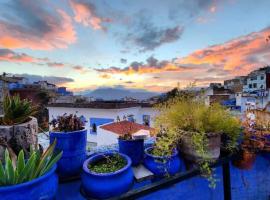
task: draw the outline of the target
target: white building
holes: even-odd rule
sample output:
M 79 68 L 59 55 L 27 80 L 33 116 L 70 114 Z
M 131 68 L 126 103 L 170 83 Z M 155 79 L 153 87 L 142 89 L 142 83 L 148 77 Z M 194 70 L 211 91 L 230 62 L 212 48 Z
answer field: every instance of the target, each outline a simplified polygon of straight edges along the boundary
M 118 137 L 125 134 L 130 134 L 134 137 L 138 137 L 139 133 L 142 137 L 142 134 L 144 134 L 144 139 L 150 138 L 150 133 L 153 129 L 151 127 L 136 123 L 128 121 L 123 121 L 119 122 L 114 122 L 102 125 L 98 127 L 97 142 L 98 146 L 105 146 L 115 144 L 117 144 L 118 140 Z
M 270 67 L 265 67 L 251 72 L 247 77 L 245 85 L 243 87 L 243 92 L 254 92 L 260 90 L 267 90 L 270 86 Z
M 77 116 L 83 116 L 87 121 L 86 125 L 87 133 L 87 138 L 88 142 L 98 143 L 97 139 L 97 135 L 99 135 L 99 126 L 109 123 L 124 119 L 148 126 L 153 127 L 154 119 L 157 114 L 157 112 L 153 107 L 148 104 L 144 103 L 116 102 L 118 101 L 104 102 L 99 102 L 95 101 L 97 102 L 83 103 L 84 104 L 55 103 L 48 105 L 49 117 L 49 121 L 58 116 L 65 114 L 65 113 L 70 114 L 77 114 Z M 109 140 L 107 134 L 106 137 L 100 140 Z

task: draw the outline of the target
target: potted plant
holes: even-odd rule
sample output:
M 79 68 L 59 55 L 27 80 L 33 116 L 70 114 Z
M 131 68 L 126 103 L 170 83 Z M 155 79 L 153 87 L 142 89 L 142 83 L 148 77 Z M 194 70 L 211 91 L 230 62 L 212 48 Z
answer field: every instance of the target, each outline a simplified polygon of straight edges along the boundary
M 81 168 L 83 163 L 86 158 L 87 131 L 84 127 L 84 122 L 80 118 L 75 115 L 71 114 L 69 115 L 65 114 L 58 117 L 51 122 L 52 127 L 52 131 L 50 131 L 50 144 L 57 138 L 57 144 L 55 149 L 58 150 L 63 151 L 63 155 L 59 162 L 57 166 L 57 172 L 60 178 L 65 178 L 77 176 L 80 174 Z
M 30 153 L 30 148 L 37 148 L 38 146 L 37 138 L 38 130 L 38 126 L 37 119 L 33 117 L 37 110 L 37 106 L 32 106 L 31 102 L 25 99 L 21 100 L 17 94 L 16 96 L 5 96 L 3 102 L 3 109 L 4 115 L 0 117 L 0 160 L 4 160 L 4 152 L 6 147 L 11 148 L 17 156 L 22 148 L 28 158 Z
M 235 149 L 241 130 L 241 125 L 240 120 L 232 116 L 229 111 L 218 104 L 214 104 L 209 107 L 199 100 L 194 98 L 188 98 L 176 97 L 163 103 L 158 107 L 160 112 L 159 116 L 156 119 L 156 129 L 160 129 L 161 127 L 167 131 L 162 142 L 167 143 L 167 139 L 171 144 L 171 140 L 178 143 L 178 148 L 186 160 L 197 163 L 206 176 L 209 177 L 209 180 L 213 180 L 211 174 L 211 170 L 209 166 L 209 163 L 214 161 L 220 157 L 221 134 L 226 134 L 229 139 L 226 148 L 230 150 Z M 214 184 L 214 180 L 210 183 Z
M 102 199 L 118 196 L 128 191 L 131 187 L 133 183 L 133 174 L 131 166 L 131 159 L 127 156 L 123 154 L 110 151 L 105 153 L 99 153 L 92 156 L 84 162 L 83 166 L 82 181 L 82 186 L 84 194 L 89 198 Z
M 123 124 L 122 127 L 124 134 L 119 136 L 118 138 L 119 152 L 127 155 L 131 158 L 132 162 L 132 165 L 135 166 L 139 165 L 143 160 L 144 152 L 144 139 L 142 138 L 135 139 L 132 135 L 132 127 L 128 122 L 127 124 Z M 118 123 L 121 123 L 119 120 Z
M 56 144 L 55 140 L 42 155 L 39 150 L 31 151 L 30 156 L 28 160 L 25 159 L 24 153 L 23 149 L 19 152 L 18 157 L 13 158 L 13 154 L 10 154 L 8 149 L 5 150 L 5 157 L 3 165 L 0 161 L 0 194 L 1 200 L 15 200 L 36 199 L 40 199 L 49 200 L 54 199 L 57 191 L 58 181 L 57 175 L 55 174 L 56 166 L 56 162 L 61 158 L 62 152 L 54 154 L 54 148 Z

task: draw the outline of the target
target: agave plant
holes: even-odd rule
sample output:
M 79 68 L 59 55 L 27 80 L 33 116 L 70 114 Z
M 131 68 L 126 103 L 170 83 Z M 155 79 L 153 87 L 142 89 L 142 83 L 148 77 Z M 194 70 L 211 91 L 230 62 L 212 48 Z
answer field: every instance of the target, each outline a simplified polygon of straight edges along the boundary
M 13 96 L 5 96 L 3 102 L 3 107 L 4 115 L 1 119 L 0 123 L 4 125 L 12 125 L 26 122 L 29 118 L 29 117 L 33 115 L 37 112 L 37 108 L 36 106 L 32 106 L 31 102 L 26 99 L 22 100 L 21 101 L 20 97 L 17 95 Z
M 42 155 L 39 150 L 31 151 L 30 157 L 26 162 L 23 150 L 20 151 L 17 159 L 14 163 L 12 160 L 7 149 L 5 151 L 5 162 L 3 166 L 0 160 L 0 186 L 6 186 L 18 184 L 30 181 L 43 175 L 49 171 L 52 167 L 62 156 L 62 152 L 58 153 L 54 153 L 54 149 L 56 144 L 56 139 L 48 148 Z

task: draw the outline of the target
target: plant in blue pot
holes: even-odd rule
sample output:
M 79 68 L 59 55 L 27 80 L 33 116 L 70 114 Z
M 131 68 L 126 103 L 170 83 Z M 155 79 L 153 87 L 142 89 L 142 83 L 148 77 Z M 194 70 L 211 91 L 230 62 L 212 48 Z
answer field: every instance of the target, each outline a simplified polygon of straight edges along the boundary
M 163 129 L 162 131 L 158 133 L 156 139 L 156 143 L 151 147 L 146 148 L 145 151 L 144 165 L 153 173 L 154 173 L 156 177 L 162 177 L 174 175 L 179 172 L 180 172 L 181 166 L 181 160 L 180 160 L 178 152 L 176 148 L 176 144 L 173 138 L 167 137 L 167 134 L 166 134 Z
M 100 199 L 104 199 L 113 197 L 118 196 L 128 191 L 132 187 L 133 181 L 133 172 L 131 166 L 131 159 L 127 156 L 123 154 L 115 152 L 110 151 L 105 153 L 98 153 L 92 156 L 84 162 L 83 166 L 82 179 L 82 188 L 83 193 L 87 198 Z
M 46 200 L 50 200 L 54 199 L 57 191 L 58 182 L 58 178 L 55 172 L 56 168 L 56 162 L 62 157 L 62 152 L 54 153 L 54 148 L 56 144 L 56 141 L 54 141 L 43 154 L 38 150 L 33 150 L 31 151 L 29 159 L 25 159 L 25 155 L 23 150 L 19 151 L 18 157 L 8 148 L 6 148 L 5 153 L 3 165 L 0 160 L 0 200 L 23 200 L 28 199 L 37 200 L 41 199 Z
M 82 119 L 72 114 L 69 115 L 65 114 L 62 116 L 60 116 L 53 120 L 51 123 L 53 129 L 50 132 L 50 144 L 57 138 L 57 144 L 55 149 L 58 150 L 63 151 L 63 156 L 59 161 L 57 167 L 57 172 L 60 178 L 67 179 L 67 178 L 76 177 L 80 174 L 83 163 L 86 158 L 87 131 L 84 127 L 84 121 L 80 120 Z

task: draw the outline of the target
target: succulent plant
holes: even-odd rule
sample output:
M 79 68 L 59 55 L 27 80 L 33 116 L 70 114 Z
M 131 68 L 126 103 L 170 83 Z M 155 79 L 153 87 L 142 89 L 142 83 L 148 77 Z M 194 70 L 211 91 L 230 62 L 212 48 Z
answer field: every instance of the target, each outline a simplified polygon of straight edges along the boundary
M 22 149 L 14 163 L 14 161 L 9 154 L 9 152 L 6 148 L 5 153 L 5 160 L 3 166 L 0 160 L 0 186 L 5 186 L 14 185 L 30 181 L 43 175 L 49 171 L 53 166 L 62 156 L 62 152 L 55 154 L 54 150 L 56 143 L 56 139 L 48 148 L 42 155 L 39 151 L 31 151 L 30 157 L 26 162 L 23 151 Z
M 72 131 L 76 131 L 84 129 L 85 122 L 81 117 L 77 117 L 77 115 L 75 114 L 71 114 L 69 115 L 65 114 L 61 116 L 59 116 L 55 119 L 53 119 L 50 123 L 52 126 L 54 131 L 67 132 Z
M 3 107 L 4 115 L 1 119 L 0 117 L 0 124 L 5 125 L 11 125 L 18 124 L 26 122 L 29 118 L 29 117 L 33 115 L 37 112 L 37 108 L 36 106 L 32 106 L 31 101 L 26 100 L 28 99 L 21 100 L 19 96 L 18 95 L 12 96 L 7 96 L 9 95 L 5 96 L 3 102 Z

